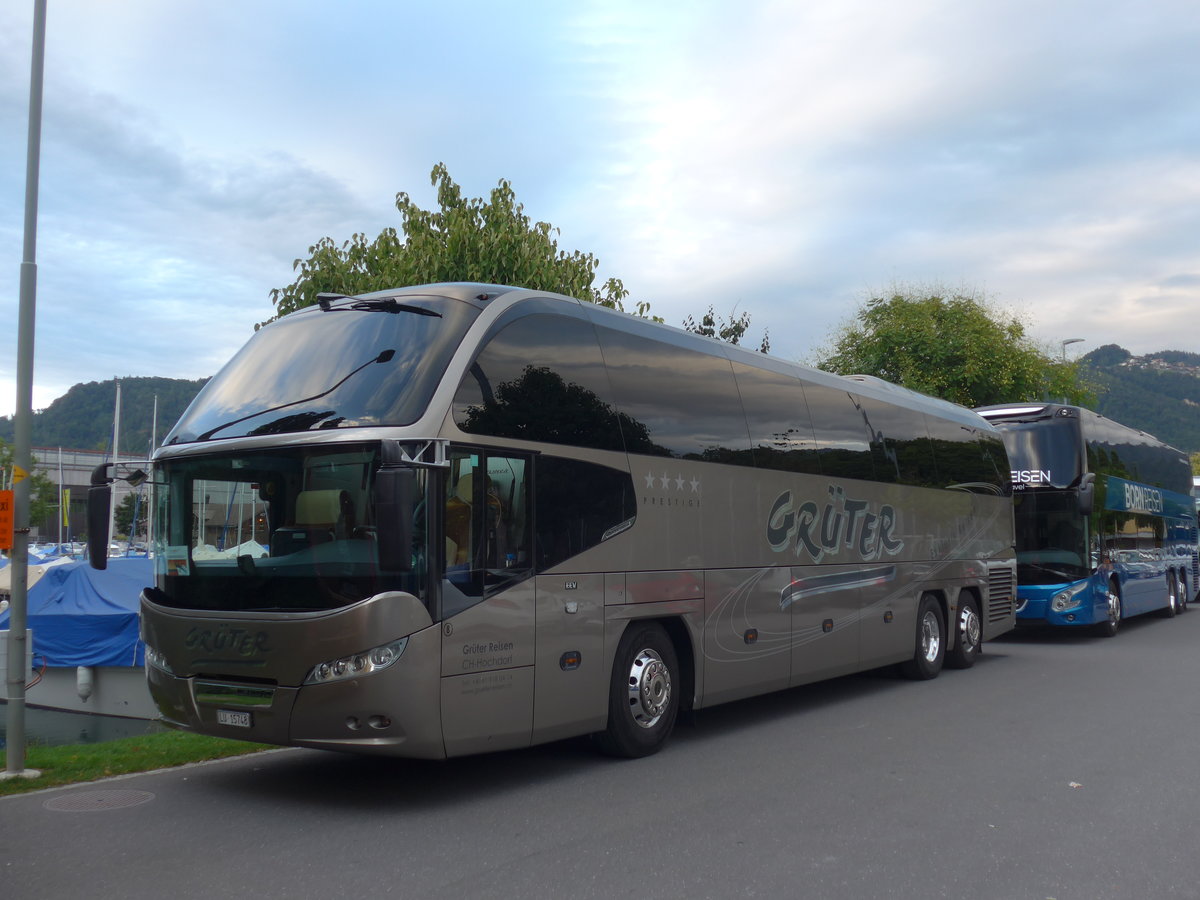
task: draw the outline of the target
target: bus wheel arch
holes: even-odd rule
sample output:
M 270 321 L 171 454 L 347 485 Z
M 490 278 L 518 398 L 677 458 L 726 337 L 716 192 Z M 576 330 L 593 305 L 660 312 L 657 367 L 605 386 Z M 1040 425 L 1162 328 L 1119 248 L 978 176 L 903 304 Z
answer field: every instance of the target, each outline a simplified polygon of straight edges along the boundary
M 952 627 L 947 629 L 954 645 L 946 651 L 945 662 L 946 667 L 960 669 L 970 668 L 982 653 L 983 633 L 980 599 L 974 589 L 966 588 L 959 593 Z
M 685 713 L 691 711 L 694 705 L 696 689 L 696 661 L 692 639 L 684 620 L 673 616 L 655 620 L 667 633 L 672 642 L 678 663 L 679 675 L 679 713 Z
M 608 755 L 637 759 L 655 753 L 666 743 L 676 722 L 685 688 L 675 642 L 662 622 L 652 619 L 631 621 L 621 636 L 614 659 L 611 676 L 607 728 L 595 736 L 600 747 Z
M 911 680 L 927 680 L 937 677 L 944 664 L 946 652 L 946 609 L 944 599 L 932 592 L 924 592 L 920 598 L 916 623 L 914 652 L 912 658 L 900 665 L 900 673 Z

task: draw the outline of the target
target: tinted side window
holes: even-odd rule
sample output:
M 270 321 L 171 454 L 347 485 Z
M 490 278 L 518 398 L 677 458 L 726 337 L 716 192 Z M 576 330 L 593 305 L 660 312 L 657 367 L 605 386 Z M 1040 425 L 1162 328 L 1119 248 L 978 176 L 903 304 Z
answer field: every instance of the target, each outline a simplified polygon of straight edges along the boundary
M 608 467 L 541 454 L 536 461 L 535 514 L 535 549 L 536 571 L 541 572 L 598 544 L 632 525 L 636 512 L 632 480 L 628 473 Z
M 874 475 L 869 433 L 861 411 L 855 405 L 854 398 L 848 391 L 819 384 L 808 383 L 803 387 L 812 420 L 821 471 L 828 476 L 840 478 L 873 479 Z
M 562 315 L 531 314 L 518 319 L 497 333 L 479 354 L 458 387 L 452 408 L 456 425 L 468 433 L 609 450 L 623 450 L 620 423 L 611 401 L 608 380 L 591 323 Z
M 1157 486 L 1185 494 L 1190 492 L 1189 467 L 1183 454 L 1157 443 L 1153 438 L 1132 433 L 1125 429 L 1111 426 L 1105 419 L 1087 423 L 1089 439 L 1087 443 L 1089 469 L 1094 472 L 1108 474 Z
M 913 410 L 896 407 L 868 397 L 857 397 L 857 404 L 871 437 L 871 450 L 876 480 L 910 485 L 933 486 L 938 481 L 933 454 L 933 449 L 926 429 L 925 416 Z
M 791 375 L 752 367 L 735 362 L 733 366 L 737 385 L 745 411 L 756 467 L 814 474 L 820 473 L 815 440 L 803 389 L 798 379 Z
M 981 463 L 978 481 L 995 485 L 1004 494 L 1011 494 L 1011 468 L 1002 438 L 996 433 L 980 429 L 976 432 L 981 454 Z
M 627 452 L 748 465 L 753 464 L 746 421 L 729 361 L 725 358 L 601 327 L 598 333 L 625 432 Z
M 939 486 L 947 487 L 968 487 L 974 484 L 979 489 L 994 487 L 997 492 L 1007 494 L 1012 489 L 1008 458 L 1003 443 L 997 434 L 929 415 L 927 422 L 933 448 Z

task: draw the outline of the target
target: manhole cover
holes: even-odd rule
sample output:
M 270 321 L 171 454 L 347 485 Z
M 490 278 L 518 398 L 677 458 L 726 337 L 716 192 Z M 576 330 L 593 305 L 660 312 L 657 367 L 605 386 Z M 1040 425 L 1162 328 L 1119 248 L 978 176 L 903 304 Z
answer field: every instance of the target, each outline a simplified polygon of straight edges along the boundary
M 70 793 L 47 800 L 43 805 L 48 810 L 73 812 L 110 810 L 135 806 L 152 800 L 155 795 L 149 792 L 134 790 L 96 790 Z

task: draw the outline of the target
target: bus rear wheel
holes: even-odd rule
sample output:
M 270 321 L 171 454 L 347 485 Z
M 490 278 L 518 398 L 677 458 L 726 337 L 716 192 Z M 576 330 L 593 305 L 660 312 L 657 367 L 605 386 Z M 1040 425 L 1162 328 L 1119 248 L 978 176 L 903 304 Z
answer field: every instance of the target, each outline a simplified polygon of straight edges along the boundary
M 937 676 L 941 671 L 945 658 L 945 626 L 941 606 L 933 596 L 927 594 L 922 596 L 918 611 L 916 633 L 916 644 L 913 657 L 900 665 L 900 671 L 904 676 L 913 680 L 928 680 Z
M 959 598 L 954 648 L 946 652 L 945 663 L 949 668 L 962 669 L 970 668 L 982 652 L 982 624 L 978 609 L 978 603 L 972 595 L 964 594 Z
M 643 757 L 655 753 L 663 746 L 673 730 L 679 707 L 678 689 L 680 682 L 678 664 L 673 644 L 663 628 L 656 623 L 634 624 L 627 629 L 618 646 L 610 683 L 608 728 L 597 737 L 600 748 L 610 755 L 629 758 Z

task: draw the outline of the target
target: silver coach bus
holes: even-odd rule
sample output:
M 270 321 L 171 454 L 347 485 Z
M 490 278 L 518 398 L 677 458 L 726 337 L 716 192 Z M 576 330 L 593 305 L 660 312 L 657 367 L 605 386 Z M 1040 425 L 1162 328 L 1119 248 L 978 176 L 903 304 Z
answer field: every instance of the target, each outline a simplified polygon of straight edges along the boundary
M 986 640 L 1015 626 L 1015 556 L 1009 463 L 995 430 L 969 410 L 872 379 L 838 377 L 558 295 L 489 285 L 445 284 L 331 298 L 265 326 L 199 394 L 154 457 L 156 583 L 141 596 L 149 691 L 167 723 L 182 729 L 277 744 L 426 758 L 454 757 L 594 733 L 606 751 L 630 757 L 653 753 L 667 740 L 679 712 L 895 663 L 914 679 L 933 678 L 944 664 L 967 668 Z M 111 476 L 98 469 L 92 498 L 102 506 Z

